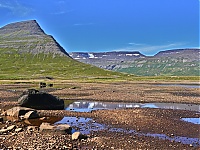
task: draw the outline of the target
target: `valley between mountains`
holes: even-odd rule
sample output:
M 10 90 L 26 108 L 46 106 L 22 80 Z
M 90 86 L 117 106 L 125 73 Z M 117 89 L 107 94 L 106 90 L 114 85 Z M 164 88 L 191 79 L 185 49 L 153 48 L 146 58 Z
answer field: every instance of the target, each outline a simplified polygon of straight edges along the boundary
M 35 19 L 8 24 L 0 29 L 0 149 L 47 149 L 88 150 L 100 149 L 111 150 L 116 149 L 120 150 L 157 149 L 179 149 L 196 150 L 200 149 L 200 124 L 199 58 L 199 49 L 182 49 L 161 51 L 154 56 L 145 56 L 138 51 L 134 52 L 74 53 L 67 53 L 53 37 L 45 33 Z M 22 94 L 27 90 L 32 91 L 37 91 L 41 93 L 47 93 L 60 99 L 65 106 L 63 110 L 33 110 L 29 111 L 29 117 L 21 115 L 22 111 L 18 111 L 12 116 L 8 116 L 8 109 L 19 106 L 18 100 L 28 96 Z M 41 125 L 46 125 L 48 130 L 41 130 Z M 65 127 L 67 126 L 70 132 L 66 132 Z M 74 139 L 74 133 L 79 135 Z M 52 105 L 47 101 L 47 106 Z M 116 106 L 109 108 L 109 105 Z

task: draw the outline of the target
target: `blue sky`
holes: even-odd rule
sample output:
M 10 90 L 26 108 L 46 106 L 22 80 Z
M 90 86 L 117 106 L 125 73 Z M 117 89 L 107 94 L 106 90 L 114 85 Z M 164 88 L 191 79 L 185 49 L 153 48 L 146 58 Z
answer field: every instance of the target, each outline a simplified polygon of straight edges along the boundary
M 30 0 L 0 0 L 0 27 L 12 22 L 22 21 L 35 19 L 46 33 L 54 36 L 54 37 L 68 53 L 77 51 L 88 52 L 111 51 L 139 51 L 146 55 L 155 55 L 158 51 L 179 48 L 199 48 L 199 0 Z

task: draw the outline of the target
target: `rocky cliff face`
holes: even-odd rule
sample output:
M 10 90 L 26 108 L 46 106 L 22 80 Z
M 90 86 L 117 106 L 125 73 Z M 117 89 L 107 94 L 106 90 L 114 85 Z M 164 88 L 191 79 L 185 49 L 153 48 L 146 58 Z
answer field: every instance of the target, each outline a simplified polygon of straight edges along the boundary
M 16 51 L 19 53 L 30 53 L 34 54 L 43 53 L 49 53 L 58 54 L 64 56 L 64 55 L 69 56 L 67 52 L 60 46 L 52 36 L 48 35 L 44 32 L 36 21 L 37 20 L 32 20 L 28 21 L 25 21 L 14 23 L 9 24 L 1 28 L 0 29 L 0 49 L 3 50 L 1 49 L 7 50 L 4 52 L 11 53 L 12 51 Z
M 7 38 L 26 37 L 29 36 L 36 36 L 43 35 L 44 37 L 45 33 L 44 32 L 40 27 L 36 21 L 37 20 L 31 20 L 29 21 L 25 21 L 14 23 L 9 24 L 1 28 L 0 29 L 0 33 L 2 37 Z

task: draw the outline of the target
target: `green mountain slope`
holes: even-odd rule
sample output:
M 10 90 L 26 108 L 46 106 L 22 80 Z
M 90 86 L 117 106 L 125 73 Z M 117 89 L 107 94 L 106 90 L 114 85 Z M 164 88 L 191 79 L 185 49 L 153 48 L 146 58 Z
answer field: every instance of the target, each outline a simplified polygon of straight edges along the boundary
M 182 59 L 173 59 L 163 58 L 161 59 L 152 59 L 140 60 L 136 60 L 130 64 L 125 64 L 129 66 L 130 67 L 118 68 L 117 67 L 116 71 L 122 72 L 133 73 L 142 76 L 183 76 L 199 76 L 199 62 L 197 61 L 189 62 L 185 62 L 183 63 L 184 60 Z
M 200 63 L 199 58 L 200 50 L 198 49 L 183 49 L 179 50 L 171 50 L 159 52 L 158 54 L 152 57 L 146 58 L 137 59 L 133 61 L 129 62 L 124 62 L 119 66 L 114 69 L 115 71 L 131 73 L 142 76 L 193 76 L 199 76 L 200 74 Z
M 46 35 L 34 19 L 30 21 L 28 21 L 13 23 L 0 28 L 0 79 L 35 79 L 47 77 L 54 78 L 68 79 L 87 78 L 115 78 L 123 75 L 122 74 L 103 70 L 93 66 L 81 63 L 72 59 L 68 54 L 55 40 L 52 36 Z
M 38 54 L 24 53 L 20 54 L 15 51 L 13 51 L 9 50 L 9 55 L 8 52 L 7 54 L 8 50 L 3 49 L 0 49 L 0 79 L 34 79 L 46 77 L 57 78 L 67 79 L 88 78 L 105 78 L 109 77 L 110 78 L 114 78 L 120 75 L 121 77 L 121 74 L 109 71 L 106 71 L 90 65 L 83 64 L 72 59 L 68 57 L 58 55 L 50 54 L 46 54 L 42 53 Z
M 111 52 L 93 53 L 86 53 L 76 52 L 70 53 L 70 56 L 77 60 L 81 62 L 87 63 L 102 68 L 115 71 L 129 73 L 140 76 L 199 76 L 200 74 L 200 49 L 193 49 L 189 48 L 191 49 L 178 49 L 162 51 L 153 56 L 147 56 L 143 55 L 139 52 L 135 51 L 115 51 Z

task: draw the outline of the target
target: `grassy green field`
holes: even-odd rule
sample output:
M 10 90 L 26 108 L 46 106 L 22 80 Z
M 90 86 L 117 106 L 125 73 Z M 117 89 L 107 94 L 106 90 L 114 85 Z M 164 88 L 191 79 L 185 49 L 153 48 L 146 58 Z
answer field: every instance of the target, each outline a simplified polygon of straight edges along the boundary
M 70 58 L 66 56 L 62 56 L 53 54 L 45 54 L 41 53 L 36 55 L 28 53 L 23 53 L 19 54 L 17 51 L 9 49 L 9 51 L 6 49 L 0 49 L 0 79 L 37 79 L 45 77 L 48 77 L 56 79 L 79 79 L 100 78 L 117 78 L 127 76 L 127 75 L 115 72 L 114 72 L 103 70 L 93 66 L 81 63 Z
M 127 74 L 110 71 L 105 70 L 86 64 L 81 63 L 66 56 L 62 56 L 54 54 L 46 54 L 42 53 L 38 54 L 24 53 L 20 53 L 13 49 L 0 49 L 0 80 L 23 80 L 40 79 L 51 78 L 61 80 L 74 80 L 92 82 L 105 82 L 120 81 L 124 81 L 139 80 L 137 81 L 146 80 L 189 80 L 198 81 L 200 76 L 135 76 L 132 74 Z
M 155 75 L 156 70 L 155 72 L 154 68 L 159 68 L 163 73 L 162 64 L 159 66 L 154 66 L 154 62 L 148 62 L 146 69 L 153 72 L 149 77 L 144 75 L 148 75 L 143 72 L 139 73 L 138 66 L 132 66 L 132 68 L 124 68 L 127 73 L 123 73 L 111 71 L 100 69 L 100 68 L 79 62 L 69 57 L 63 53 L 64 49 L 62 49 L 52 36 L 47 35 L 38 29 L 41 28 L 34 22 L 32 21 L 27 24 L 27 21 L 24 26 L 20 26 L 16 25 L 16 32 L 15 29 L 15 25 L 12 25 L 12 27 L 8 26 L 1 31 L 0 36 L 0 80 L 17 80 L 43 80 L 47 79 L 62 80 L 71 80 L 81 82 L 103 82 L 126 81 L 161 80 L 186 80 L 199 81 L 198 73 L 199 69 L 194 70 L 194 76 L 177 76 L 173 76 L 173 74 L 168 74 L 168 76 L 161 74 Z M 147 67 L 152 64 L 154 67 Z M 31 29 L 28 24 L 32 24 Z M 136 73 L 141 76 L 135 76 Z M 195 64 L 198 68 L 199 65 Z M 192 66 L 189 63 L 188 66 Z M 174 62 L 169 62 L 172 64 Z M 178 66 L 181 68 L 183 66 Z M 120 71 L 124 70 L 117 70 Z

